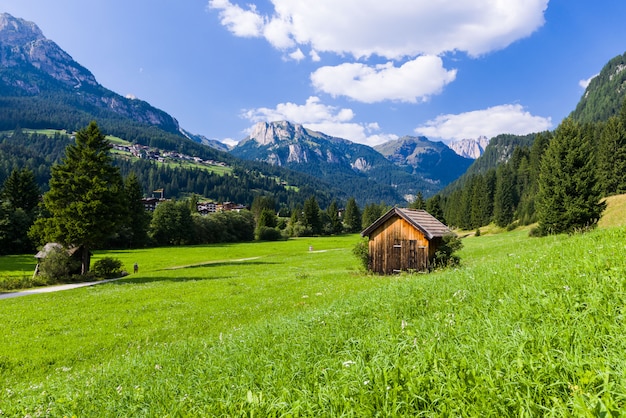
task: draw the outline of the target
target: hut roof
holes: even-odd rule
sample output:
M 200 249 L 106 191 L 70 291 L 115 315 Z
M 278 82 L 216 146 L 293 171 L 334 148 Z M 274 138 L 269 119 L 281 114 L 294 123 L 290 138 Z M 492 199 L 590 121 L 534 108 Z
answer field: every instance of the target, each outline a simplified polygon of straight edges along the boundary
M 426 238 L 430 240 L 436 237 L 442 237 L 447 234 L 451 233 L 451 230 L 444 224 L 424 210 L 420 210 L 405 208 L 400 208 L 394 207 L 378 219 L 367 228 L 361 232 L 361 236 L 368 236 L 382 225 L 388 220 L 395 216 L 401 217 L 423 233 Z
M 59 243 L 47 243 L 34 257 L 39 260 L 46 258 L 52 251 L 57 250 L 63 250 L 64 246 Z M 80 246 L 76 246 L 67 250 L 68 255 L 72 256 L 78 252 L 81 248 Z
M 47 243 L 35 256 L 36 259 L 40 260 L 46 258 L 53 250 L 62 249 L 64 249 L 62 245 L 58 243 Z

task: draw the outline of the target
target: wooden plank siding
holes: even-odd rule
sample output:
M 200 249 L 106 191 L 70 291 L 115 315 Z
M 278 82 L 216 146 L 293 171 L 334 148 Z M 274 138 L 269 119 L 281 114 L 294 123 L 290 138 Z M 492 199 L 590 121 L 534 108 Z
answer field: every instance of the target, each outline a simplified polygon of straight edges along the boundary
M 369 244 L 370 264 L 370 269 L 375 272 L 385 274 L 390 274 L 397 273 L 403 270 L 417 270 L 419 271 L 428 269 L 428 261 L 430 257 L 430 243 L 423 233 L 403 219 L 398 217 L 393 217 L 387 221 L 370 236 Z
M 360 234 L 369 237 L 368 249 L 369 253 L 368 264 L 371 271 L 380 274 L 393 274 L 402 271 L 423 271 L 429 269 L 431 261 L 434 257 L 437 247 L 441 244 L 443 236 L 451 232 L 449 228 L 424 210 L 404 209 L 395 207 L 382 216 Z

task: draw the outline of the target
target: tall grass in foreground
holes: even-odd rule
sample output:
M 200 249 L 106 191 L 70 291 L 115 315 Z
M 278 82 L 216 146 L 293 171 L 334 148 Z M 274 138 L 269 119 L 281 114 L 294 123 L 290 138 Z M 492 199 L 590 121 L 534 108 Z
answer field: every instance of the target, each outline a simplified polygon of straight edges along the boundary
M 19 362 L 20 353 L 1 350 L 0 367 L 5 388 L 0 395 L 0 408 L 6 415 L 95 416 L 587 416 L 619 415 L 626 405 L 624 314 L 626 299 L 626 228 L 594 231 L 590 234 L 529 239 L 522 232 L 466 239 L 462 255 L 464 266 L 452 271 L 385 278 L 360 276 L 349 272 L 349 248 L 330 259 L 290 258 L 291 263 L 306 263 L 299 280 L 309 286 L 305 292 L 294 291 L 287 279 L 271 290 L 277 298 L 292 298 L 291 303 L 277 302 L 274 314 L 261 313 L 259 319 L 250 314 L 228 331 L 206 332 L 202 308 L 185 309 L 181 296 L 194 291 L 193 282 L 180 283 L 180 290 L 164 282 L 102 287 L 79 295 L 95 306 L 91 317 L 107 323 L 101 333 L 124 334 L 124 338 L 98 356 L 76 353 L 66 364 L 56 356 L 45 377 Z M 116 294 L 121 307 L 136 313 L 145 306 L 132 296 L 137 292 L 151 301 L 147 307 L 154 323 L 144 323 L 136 330 L 141 336 L 135 340 L 123 330 L 134 325 L 120 322 L 116 330 L 104 319 L 117 311 L 103 302 Z M 235 283 L 244 280 L 245 286 L 268 286 L 271 274 L 289 276 L 289 267 L 280 265 L 280 255 L 270 273 L 262 265 L 231 278 Z M 181 330 L 167 328 L 181 339 L 150 334 L 163 325 L 162 317 L 179 310 L 198 328 Z M 32 339 L 33 350 L 60 350 L 55 336 L 12 328 L 11 340 Z M 261 292 L 256 298 L 232 299 L 217 310 L 205 309 L 215 316 L 223 308 L 235 315 L 262 301 Z M 78 303 L 75 297 L 60 295 L 49 302 L 40 300 L 29 308 L 52 311 L 67 303 Z M 315 301 L 319 281 L 333 299 L 295 309 L 295 295 L 299 293 L 301 302 Z M 25 325 L 39 314 L 11 305 L 23 318 L 15 324 Z M 349 281 L 363 287 L 361 292 L 345 293 Z M 72 333 L 77 339 L 84 330 L 59 329 L 55 333 Z M 160 302 L 146 285 L 164 293 Z M 11 312 L 0 303 L 3 322 Z M 165 293 L 176 291 L 176 299 Z M 246 274 L 255 279 L 245 283 Z

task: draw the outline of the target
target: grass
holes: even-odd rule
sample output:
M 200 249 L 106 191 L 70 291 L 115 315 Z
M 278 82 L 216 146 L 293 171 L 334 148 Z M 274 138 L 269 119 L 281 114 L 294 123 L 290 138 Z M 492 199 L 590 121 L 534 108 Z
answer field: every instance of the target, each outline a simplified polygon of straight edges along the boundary
M 496 230 L 464 240 L 463 268 L 442 273 L 384 278 L 360 274 L 349 250 L 357 238 L 353 236 L 280 242 L 154 249 L 97 253 L 93 260 L 106 255 L 121 259 L 128 271 L 136 261 L 141 271 L 118 283 L 59 293 L 0 301 L 0 332 L 5 338 L 0 348 L 0 411 L 7 415 L 154 416 L 319 416 L 514 415 L 596 415 L 623 410 L 625 404 L 623 310 L 626 303 L 625 267 L 626 230 L 612 228 L 581 235 L 529 239 L 525 229 L 503 234 Z M 0 257 L 0 270 L 5 277 L 29 275 L 35 265 L 32 256 Z M 620 223 L 619 215 L 605 226 Z
M 617 195 L 606 198 L 607 207 L 599 223 L 599 227 L 605 227 L 626 226 L 626 193 L 621 195 Z
M 382 277 L 360 274 L 349 251 L 358 236 L 295 240 L 287 242 L 165 249 L 113 253 L 127 265 L 139 261 L 140 273 L 120 282 L 84 289 L 0 301 L 0 388 L 0 409 L 7 416 L 521 416 L 602 416 L 621 413 L 626 407 L 624 315 L 626 303 L 626 228 L 609 228 L 582 235 L 529 238 L 526 231 L 465 238 L 461 268 L 437 273 Z

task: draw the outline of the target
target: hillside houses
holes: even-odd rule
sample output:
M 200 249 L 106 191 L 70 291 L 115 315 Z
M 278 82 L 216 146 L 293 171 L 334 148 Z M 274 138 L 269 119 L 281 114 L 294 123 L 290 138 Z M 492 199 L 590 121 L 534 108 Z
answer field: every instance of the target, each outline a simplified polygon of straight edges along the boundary
M 114 150 L 131 154 L 135 158 L 145 159 L 162 163 L 169 161 L 177 162 L 184 161 L 205 165 L 227 167 L 226 163 L 220 161 L 210 160 L 205 160 L 199 157 L 195 157 L 173 151 L 165 151 L 138 144 L 125 145 L 123 144 L 112 144 Z
M 244 205 L 238 204 L 231 202 L 218 203 L 211 201 L 197 202 L 197 213 L 204 216 L 212 213 L 221 212 L 238 211 L 249 209 Z M 150 197 L 141 199 L 146 211 L 153 212 L 159 204 L 171 200 L 160 197 Z

